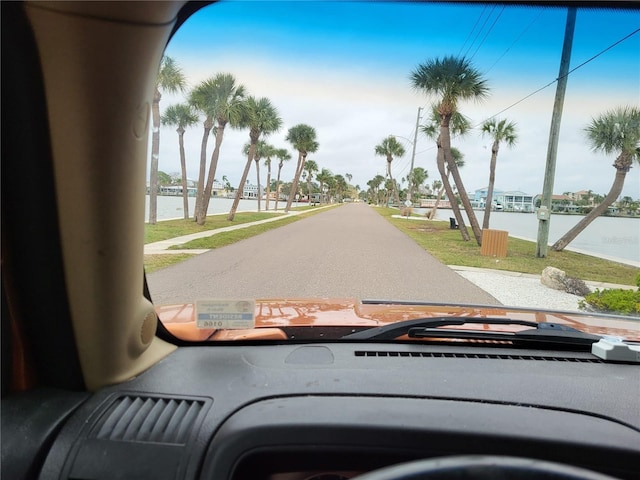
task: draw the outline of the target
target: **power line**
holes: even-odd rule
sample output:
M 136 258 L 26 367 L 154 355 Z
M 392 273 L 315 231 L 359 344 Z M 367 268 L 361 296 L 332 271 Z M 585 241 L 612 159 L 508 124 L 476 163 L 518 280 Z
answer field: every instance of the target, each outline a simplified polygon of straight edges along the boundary
M 496 7 L 495 5 L 494 5 L 491 10 L 487 16 L 487 17 L 478 31 L 471 44 L 464 55 L 466 57 L 471 49 L 475 43 L 478 37 L 491 17 L 492 14 Z
M 536 94 L 552 85 L 561 79 L 567 77 L 572 73 L 581 68 L 624 41 L 630 38 L 634 35 L 640 32 L 640 27 L 634 31 L 619 40 L 615 42 L 596 54 L 567 72 L 566 75 L 560 76 L 542 87 L 529 94 L 488 118 L 485 121 L 489 119 L 497 116 L 514 107 Z M 484 121 L 473 127 L 474 128 L 482 124 Z
M 504 5 L 496 18 L 483 38 L 481 42 L 476 49 L 470 59 L 473 59 L 482 45 L 483 45 L 490 33 L 493 29 L 499 19 L 504 11 L 506 7 Z
M 483 16 L 487 6 L 485 5 L 483 9 L 472 28 L 459 51 L 457 56 L 460 56 L 467 42 L 473 33 L 480 20 Z
M 566 76 L 567 76 L 591 62 L 603 54 L 640 32 L 640 27 L 605 48 L 599 52 L 567 72 Z M 507 111 L 543 90 L 557 82 L 561 78 L 560 76 L 542 87 L 536 90 L 498 112 L 472 127 L 472 128 L 476 128 L 481 125 L 486 121 L 499 115 Z M 437 149 L 437 145 L 433 145 L 416 153 L 416 155 Z M 458 137 L 456 136 L 451 138 L 454 139 Z M 534 22 L 538 19 L 536 18 Z
M 512 43 L 503 53 L 489 68 L 485 73 L 485 74 L 492 70 L 495 65 L 508 53 L 511 49 L 524 35 L 533 25 L 539 19 L 543 12 L 541 10 L 538 14 L 520 34 Z

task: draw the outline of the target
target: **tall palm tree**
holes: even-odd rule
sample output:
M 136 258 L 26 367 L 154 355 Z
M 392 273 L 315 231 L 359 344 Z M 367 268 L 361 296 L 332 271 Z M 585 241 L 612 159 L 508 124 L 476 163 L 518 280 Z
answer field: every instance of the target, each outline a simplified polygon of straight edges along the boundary
M 314 128 L 305 124 L 299 124 L 290 128 L 285 140 L 292 144 L 293 148 L 298 151 L 298 160 L 295 174 L 293 179 L 292 186 L 284 212 L 289 212 L 293 198 L 297 191 L 299 180 L 302 174 L 307 155 L 316 152 L 319 147 L 316 137 L 316 132 Z
M 509 147 L 513 147 L 517 140 L 516 124 L 505 119 L 499 120 L 493 118 L 484 122 L 482 126 L 482 132 L 483 136 L 489 136 L 493 141 L 491 149 L 490 171 L 488 188 L 482 228 L 489 229 L 490 216 L 493 198 L 493 194 L 495 179 L 495 172 L 496 164 L 500 143 L 504 143 Z
M 180 68 L 172 57 L 167 56 L 163 56 L 160 66 L 159 72 L 156 78 L 154 94 L 152 104 L 152 142 L 150 172 L 150 196 L 149 223 L 154 225 L 157 221 L 157 201 L 158 179 L 158 166 L 160 139 L 160 126 L 161 120 L 159 104 L 162 96 L 161 91 L 173 93 L 184 90 L 186 86 L 186 80 Z
M 461 178 L 451 154 L 450 124 L 452 117 L 458 110 L 458 103 L 462 100 L 481 100 L 487 97 L 489 90 L 486 82 L 481 75 L 472 65 L 470 61 L 463 57 L 446 56 L 441 59 L 439 58 L 429 60 L 419 65 L 411 74 L 411 79 L 413 86 L 429 95 L 434 95 L 439 97 L 436 108 L 441 117 L 440 130 L 440 142 L 442 147 L 444 158 L 451 171 L 463 205 L 465 209 L 478 245 L 482 243 L 482 233 Z
M 285 149 L 276 149 L 274 154 L 279 160 L 277 177 L 276 186 L 276 191 L 275 210 L 278 211 L 278 205 L 280 194 L 280 183 L 281 171 L 283 167 L 285 161 L 291 160 L 291 154 Z
M 375 154 L 386 158 L 387 166 L 387 175 L 392 182 L 394 192 L 397 205 L 400 206 L 399 196 L 395 181 L 393 181 L 391 170 L 391 165 L 394 157 L 401 157 L 404 155 L 405 151 L 404 147 L 398 141 L 394 136 L 391 135 L 386 138 L 378 145 L 375 148 Z
M 437 166 L 442 182 L 442 186 L 436 202 L 429 215 L 430 220 L 435 218 L 440 201 L 445 191 L 449 199 L 452 211 L 459 226 L 459 230 L 464 241 L 469 241 L 470 237 L 466 227 L 464 218 L 461 213 L 458 204 L 455 200 L 454 190 L 449 180 L 450 174 L 450 170 L 445 160 L 444 152 L 441 141 L 441 127 L 442 119 L 436 104 L 431 108 L 431 114 L 429 122 L 425 126 L 421 127 L 421 131 L 428 137 L 436 141 L 437 151 Z M 468 119 L 459 112 L 455 112 L 452 116 L 449 125 L 449 131 L 458 137 L 464 136 L 470 129 L 470 123 Z M 452 156 L 457 166 L 460 166 L 457 161 L 462 161 L 462 154 L 455 148 L 451 147 Z
M 264 164 L 267 168 L 266 190 L 265 201 L 265 210 L 269 210 L 269 206 L 271 189 L 271 159 L 275 154 L 276 150 L 274 146 L 269 144 L 265 144 L 264 154 L 265 160 Z
M 282 124 L 282 122 L 277 110 L 266 97 L 258 99 L 252 96 L 248 96 L 244 102 L 243 115 L 239 125 L 243 128 L 249 128 L 250 147 L 248 154 L 247 161 L 235 198 L 228 216 L 228 221 L 233 221 L 236 213 L 240 198 L 242 198 L 243 190 L 254 155 L 256 150 L 256 146 L 261 135 L 266 136 L 279 130 Z
M 311 183 L 313 178 L 313 174 L 319 170 L 317 163 L 313 160 L 307 160 L 304 166 L 304 170 L 307 175 L 306 181 L 307 179 L 307 188 L 309 204 L 311 204 L 311 197 L 312 193 L 311 188 L 312 188 Z
M 320 203 L 323 204 L 324 194 L 324 187 L 333 176 L 330 170 L 324 168 L 315 176 L 319 183 L 320 193 Z
M 198 84 L 190 93 L 189 98 L 189 102 L 193 107 L 204 115 L 203 128 L 203 134 L 201 142 L 199 169 L 196 194 L 194 221 L 198 219 L 198 214 L 201 210 L 201 205 L 205 186 L 206 166 L 206 153 L 209 136 L 213 128 L 215 119 L 214 112 L 212 106 L 215 99 L 215 85 L 212 77 Z
M 184 146 L 184 138 L 185 128 L 195 125 L 199 120 L 198 116 L 191 105 L 185 104 L 176 104 L 168 107 L 161 119 L 162 125 L 172 126 L 176 126 L 176 132 L 178 133 L 181 173 L 181 178 L 183 197 L 183 207 L 184 219 L 189 219 L 188 192 L 186 162 Z
M 222 142 L 224 135 L 225 128 L 228 124 L 233 128 L 238 127 L 242 115 L 243 101 L 246 93 L 243 85 L 237 84 L 233 75 L 226 73 L 220 73 L 205 81 L 194 93 L 194 101 L 203 105 L 203 109 L 215 120 L 215 146 L 211 157 L 206 184 L 203 189 L 202 195 L 196 215 L 196 222 L 200 225 L 204 225 L 212 191 Z M 204 93 L 203 98 L 198 98 L 200 93 Z
M 257 189 L 258 212 L 262 211 L 261 210 L 261 203 L 260 180 L 260 171 L 259 164 L 260 160 L 266 156 L 268 152 L 269 145 L 263 140 L 258 140 L 255 146 L 255 150 L 253 159 L 256 165 Z M 247 143 L 243 148 L 243 154 L 248 155 L 251 147 L 251 143 Z
M 593 149 L 608 154 L 618 154 L 613 164 L 616 171 L 613 183 L 610 190 L 603 200 L 587 215 L 571 229 L 550 248 L 555 251 L 561 251 L 596 218 L 605 212 L 612 203 L 616 201 L 623 188 L 626 175 L 632 167 L 634 162 L 640 162 L 640 108 L 625 106 L 609 111 L 592 120 L 585 130 L 588 139 Z

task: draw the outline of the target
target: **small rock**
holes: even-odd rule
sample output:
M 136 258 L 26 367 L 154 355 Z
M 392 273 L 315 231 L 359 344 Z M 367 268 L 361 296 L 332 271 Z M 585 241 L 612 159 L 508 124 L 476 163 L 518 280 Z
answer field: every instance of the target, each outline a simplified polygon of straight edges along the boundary
M 556 290 L 565 291 L 565 285 L 566 273 L 563 271 L 554 267 L 546 267 L 543 271 L 541 277 L 541 283 L 546 286 Z

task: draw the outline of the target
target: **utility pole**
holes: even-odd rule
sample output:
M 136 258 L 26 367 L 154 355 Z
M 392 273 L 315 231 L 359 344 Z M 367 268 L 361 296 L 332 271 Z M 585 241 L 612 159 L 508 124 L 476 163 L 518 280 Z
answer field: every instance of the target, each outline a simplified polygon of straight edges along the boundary
M 559 134 L 571 54 L 576 18 L 576 7 L 568 7 L 564 40 L 551 123 L 541 205 L 538 211 L 539 222 L 537 240 L 536 257 L 543 258 L 547 256 L 548 243 L 552 197 L 554 182 Z
M 421 114 L 422 107 L 418 107 L 418 111 L 417 116 L 415 132 L 414 137 L 414 141 L 412 147 L 412 154 L 409 175 L 408 173 L 408 178 L 409 186 L 407 196 L 407 202 L 411 202 L 411 190 L 413 178 L 413 172 L 416 147 L 418 131 Z

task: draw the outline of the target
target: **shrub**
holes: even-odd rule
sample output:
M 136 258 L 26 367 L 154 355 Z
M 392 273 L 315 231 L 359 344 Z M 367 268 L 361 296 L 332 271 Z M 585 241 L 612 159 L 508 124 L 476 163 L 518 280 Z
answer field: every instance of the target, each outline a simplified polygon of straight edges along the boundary
M 610 313 L 619 313 L 629 315 L 640 315 L 640 289 L 636 291 L 621 289 L 606 289 L 601 291 L 599 290 L 587 295 L 584 300 L 578 303 L 581 309 Z

